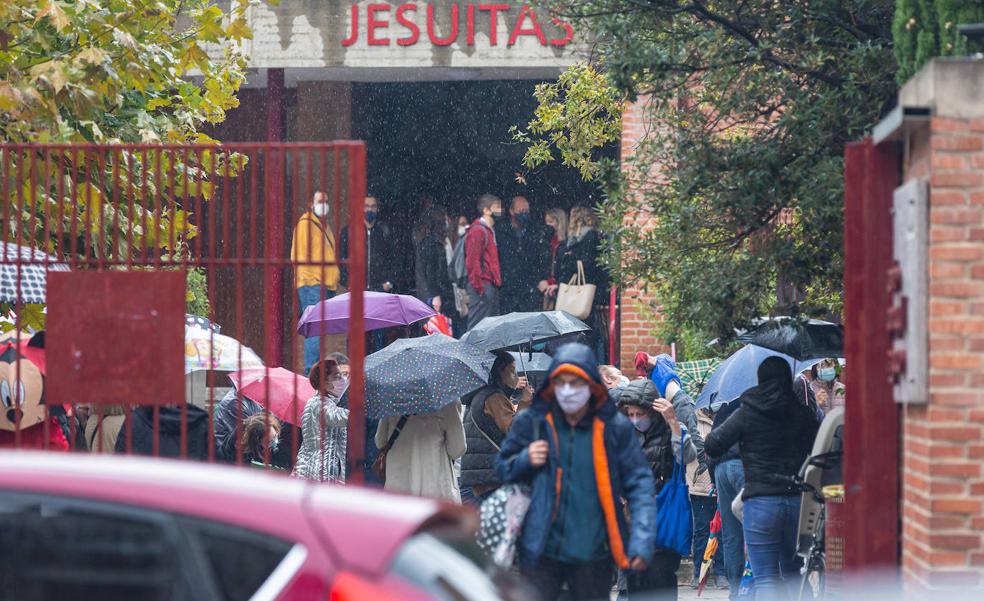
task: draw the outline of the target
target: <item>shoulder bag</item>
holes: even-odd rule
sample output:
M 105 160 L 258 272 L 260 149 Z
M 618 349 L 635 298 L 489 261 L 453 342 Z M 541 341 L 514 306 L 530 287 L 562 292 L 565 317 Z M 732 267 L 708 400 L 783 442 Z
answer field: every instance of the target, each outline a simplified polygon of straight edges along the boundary
M 371 468 L 373 473 L 381 479 L 385 480 L 386 474 L 386 456 L 395 443 L 408 419 L 408 416 L 401 416 L 401 417 L 386 443 L 380 451 Z
M 577 272 L 567 284 L 561 283 L 557 295 L 556 310 L 565 311 L 579 319 L 585 319 L 590 315 L 593 305 L 597 286 L 586 282 L 583 261 L 577 261 Z
M 693 525 L 692 508 L 685 476 L 685 467 L 683 461 L 683 451 L 686 429 L 681 435 L 680 455 L 679 460 L 674 460 L 673 474 L 657 495 L 657 521 L 656 546 L 674 551 L 682 556 L 691 553 L 693 533 Z

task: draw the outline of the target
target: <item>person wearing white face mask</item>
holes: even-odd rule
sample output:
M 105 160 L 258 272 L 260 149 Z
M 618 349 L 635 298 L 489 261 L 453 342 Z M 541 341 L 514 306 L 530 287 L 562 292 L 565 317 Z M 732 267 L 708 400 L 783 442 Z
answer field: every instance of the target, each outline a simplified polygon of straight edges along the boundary
M 520 570 L 545 601 L 558 599 L 565 585 L 574 601 L 609 598 L 614 568 L 646 572 L 654 548 L 656 511 L 654 477 L 630 421 L 616 410 L 601 379 L 595 354 L 583 344 L 569 344 L 558 348 L 547 379 L 538 391 L 530 408 L 517 414 L 496 458 L 496 472 L 501 482 L 531 484 L 531 500 L 518 545 Z M 631 522 L 626 522 L 621 500 L 625 499 Z
M 619 396 L 618 407 L 632 423 L 654 477 L 656 495 L 673 475 L 674 460 L 679 458 L 682 448 L 684 465 L 697 459 L 697 450 L 690 436 L 684 434 L 671 403 L 660 396 L 655 383 L 650 380 L 636 380 L 625 387 Z M 677 595 L 677 573 L 682 558 L 677 552 L 669 549 L 657 548 L 645 574 L 629 574 L 628 583 L 630 598 L 633 593 L 659 593 L 659 599 L 675 599 Z
M 310 306 L 335 296 L 339 284 L 340 272 L 336 259 L 335 240 L 328 218 L 330 211 L 327 194 L 321 190 L 313 195 L 308 211 L 301 216 L 293 232 L 291 252 L 291 259 L 294 264 L 295 284 L 297 290 L 299 317 Z M 305 338 L 304 348 L 305 370 L 309 370 L 320 356 L 320 337 Z
M 302 439 L 292 476 L 317 482 L 333 482 L 344 483 L 346 476 L 345 466 L 347 447 L 347 425 L 349 410 L 338 406 L 338 402 L 347 385 L 347 381 L 341 374 L 337 363 L 331 359 L 324 359 L 315 364 L 310 371 L 309 380 L 317 392 L 305 405 L 301 418 Z

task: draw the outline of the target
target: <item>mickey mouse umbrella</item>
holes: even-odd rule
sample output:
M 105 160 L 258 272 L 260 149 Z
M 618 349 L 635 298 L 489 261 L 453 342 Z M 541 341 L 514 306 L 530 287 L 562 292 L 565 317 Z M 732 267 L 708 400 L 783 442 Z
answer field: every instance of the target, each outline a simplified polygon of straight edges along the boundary
M 366 414 L 370 419 L 433 412 L 438 410 L 486 384 L 495 357 L 491 354 L 440 333 L 418 338 L 400 339 L 378 352 L 366 357 L 365 366 L 366 390 Z M 347 406 L 348 392 L 342 397 L 342 404 Z

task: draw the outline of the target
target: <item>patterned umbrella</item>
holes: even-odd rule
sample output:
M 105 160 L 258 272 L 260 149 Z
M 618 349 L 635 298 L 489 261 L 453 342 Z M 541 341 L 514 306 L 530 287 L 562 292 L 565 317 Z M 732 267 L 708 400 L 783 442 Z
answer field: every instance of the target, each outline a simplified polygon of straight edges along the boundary
M 0 301 L 15 303 L 46 303 L 46 279 L 47 271 L 69 271 L 68 266 L 59 262 L 57 258 L 46 254 L 38 250 L 4 241 L 0 241 Z
M 412 296 L 366 291 L 364 295 L 364 330 L 370 331 L 399 326 L 407 326 L 434 316 L 436 312 L 430 307 L 418 299 Z M 307 337 L 349 333 L 350 294 L 346 293 L 330 299 L 325 300 L 310 306 L 304 311 L 297 325 L 297 333 Z
M 398 340 L 380 351 L 368 356 L 365 363 L 366 391 L 366 414 L 371 419 L 379 419 L 388 416 L 409 415 L 436 411 L 486 384 L 495 358 L 492 354 L 441 334 L 434 334 L 429 336 Z M 347 405 L 348 397 L 347 391 L 342 400 L 342 405 Z
M 263 368 L 263 362 L 254 351 L 233 338 L 223 335 L 195 326 L 185 326 L 185 374 L 203 370 L 228 371 L 236 371 L 253 368 Z
M 210 330 L 216 333 L 221 333 L 221 326 L 204 317 L 191 314 L 186 314 L 186 326 L 197 327 L 206 330 Z
M 692 399 L 696 399 L 700 395 L 701 391 L 713 373 L 721 363 L 721 359 L 715 358 L 681 362 L 677 364 L 677 373 L 680 377 L 681 383 L 685 391 Z
M 708 541 L 699 571 L 698 578 L 699 583 L 698 592 L 698 597 L 702 593 L 707 581 L 711 568 L 714 563 L 714 557 L 720 543 L 720 534 L 722 526 L 720 511 L 716 511 L 714 516 L 709 525 L 709 537 Z

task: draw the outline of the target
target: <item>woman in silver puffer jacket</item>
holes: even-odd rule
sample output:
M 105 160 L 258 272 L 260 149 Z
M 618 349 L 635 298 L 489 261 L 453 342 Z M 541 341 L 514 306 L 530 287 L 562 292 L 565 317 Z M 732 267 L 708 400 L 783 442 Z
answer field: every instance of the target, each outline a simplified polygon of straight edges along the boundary
M 347 384 L 334 360 L 324 359 L 315 364 L 310 371 L 309 379 L 317 394 L 306 402 L 301 419 L 302 440 L 292 476 L 316 482 L 345 482 L 345 468 L 347 444 L 347 423 L 349 410 L 338 406 L 338 402 Z

